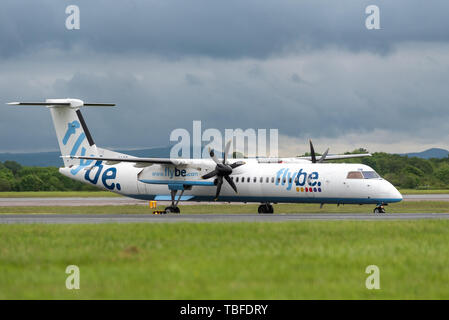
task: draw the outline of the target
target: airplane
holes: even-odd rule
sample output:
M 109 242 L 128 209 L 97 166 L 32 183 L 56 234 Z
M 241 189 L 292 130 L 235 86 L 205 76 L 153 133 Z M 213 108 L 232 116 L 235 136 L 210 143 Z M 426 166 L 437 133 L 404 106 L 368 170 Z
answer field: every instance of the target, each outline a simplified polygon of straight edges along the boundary
M 165 207 L 164 213 L 180 213 L 179 201 L 208 201 L 259 203 L 258 214 L 274 214 L 273 204 L 282 203 L 318 203 L 321 207 L 325 204 L 375 204 L 374 213 L 385 213 L 385 205 L 401 201 L 403 196 L 391 183 L 381 177 L 370 167 L 364 164 L 342 163 L 326 163 L 327 160 L 343 159 L 370 156 L 370 154 L 328 155 L 329 148 L 318 159 L 310 140 L 310 156 L 286 158 L 258 158 L 228 159 L 231 141 L 227 141 L 223 154 L 223 159 L 219 159 L 214 150 L 209 150 L 210 159 L 141 158 L 97 147 L 89 131 L 80 109 L 84 107 L 110 107 L 116 104 L 104 103 L 85 103 L 80 99 L 48 99 L 44 102 L 12 102 L 7 104 L 18 106 L 45 106 L 50 110 L 64 164 L 59 170 L 60 173 L 72 179 L 129 197 L 144 200 L 171 201 L 171 205 Z

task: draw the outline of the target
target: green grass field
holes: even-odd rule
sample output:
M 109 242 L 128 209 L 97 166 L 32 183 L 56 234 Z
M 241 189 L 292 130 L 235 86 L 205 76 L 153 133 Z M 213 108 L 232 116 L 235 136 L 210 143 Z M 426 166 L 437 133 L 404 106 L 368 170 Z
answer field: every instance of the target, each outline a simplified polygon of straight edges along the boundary
M 83 214 L 87 213 L 96 214 L 104 214 L 108 213 L 123 214 L 150 214 L 157 209 L 152 209 L 148 206 L 142 205 L 111 205 L 109 206 L 69 206 L 65 207 L 61 206 L 9 207 L 0 207 L 0 214 L 24 213 Z M 342 205 L 338 207 L 335 205 L 325 205 L 321 210 L 319 204 L 279 204 L 274 205 L 275 213 L 371 213 L 375 205 Z M 232 213 L 257 213 L 258 204 L 212 204 L 184 205 L 180 204 L 182 214 Z M 415 212 L 420 213 L 449 213 L 449 201 L 412 201 L 393 204 L 386 207 L 388 213 L 411 213 Z M 164 206 L 158 206 L 157 210 L 163 210 Z
M 449 265 L 449 220 L 435 221 L 355 222 L 346 221 L 332 222 L 247 223 L 216 223 L 69 225 L 0 225 L 0 299 L 179 299 L 394 299 L 449 299 Z M 79 266 L 81 278 L 80 290 L 67 290 L 65 268 L 72 264 Z M 380 268 L 380 290 L 367 290 L 365 268 L 373 264 Z
M 449 299 L 449 241 L 449 220 L 419 221 L 313 221 L 266 223 L 207 223 L 72 225 L 0 225 L 0 299 L 413 299 Z M 140 205 L 112 206 L 65 207 L 0 207 L 0 213 L 129 213 L 150 214 L 154 209 Z M 321 210 L 317 204 L 275 204 L 275 213 L 316 213 L 371 212 L 374 206 L 342 205 L 326 205 Z M 258 204 L 238 205 L 181 205 L 182 213 L 256 213 Z M 449 202 L 422 201 L 397 203 L 387 207 L 388 212 L 449 212 Z M 73 263 L 81 269 L 81 290 L 67 290 L 65 268 Z M 373 264 L 380 267 L 381 290 L 367 290 L 365 268 Z M 114 195 L 106 192 L 86 192 L 92 196 Z M 39 197 L 54 196 L 54 193 L 39 193 Z M 85 196 L 72 192 L 70 196 Z

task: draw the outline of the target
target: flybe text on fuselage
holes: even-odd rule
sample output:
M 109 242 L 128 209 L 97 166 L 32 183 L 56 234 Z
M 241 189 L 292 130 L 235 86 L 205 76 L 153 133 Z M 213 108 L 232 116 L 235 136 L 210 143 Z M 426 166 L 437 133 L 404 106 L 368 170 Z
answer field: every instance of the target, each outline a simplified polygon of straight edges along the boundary
M 171 179 L 179 177 L 198 177 L 199 173 L 198 172 L 194 172 L 184 169 L 179 169 L 175 167 L 165 167 L 163 171 L 156 171 L 152 173 L 153 176 L 168 177 Z
M 314 192 L 321 192 L 321 183 L 322 182 L 318 181 L 319 177 L 319 173 L 316 171 L 309 173 L 305 172 L 303 168 L 301 168 L 298 170 L 290 171 L 290 168 L 281 168 L 276 175 L 276 181 L 275 186 L 286 186 L 286 190 L 291 190 L 293 185 L 295 185 L 298 187 L 311 187 Z

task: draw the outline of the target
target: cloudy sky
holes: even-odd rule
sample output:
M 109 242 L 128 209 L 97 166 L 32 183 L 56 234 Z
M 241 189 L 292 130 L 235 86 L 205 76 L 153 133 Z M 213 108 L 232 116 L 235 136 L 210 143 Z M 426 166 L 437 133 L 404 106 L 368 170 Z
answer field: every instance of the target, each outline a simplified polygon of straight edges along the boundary
M 84 116 L 98 145 L 115 148 L 168 146 L 170 132 L 178 127 L 192 130 L 192 120 L 201 120 L 203 128 L 278 128 L 281 155 L 294 155 L 307 151 L 307 140 L 312 137 L 319 152 L 329 146 L 334 154 L 363 146 L 371 151 L 403 152 L 420 151 L 429 147 L 449 148 L 449 4 L 447 0 L 425 2 L 416 0 L 377 1 L 351 0 L 272 0 L 158 0 L 110 1 L 2 0 L 0 14 L 0 103 L 0 152 L 57 150 L 57 143 L 49 113 L 46 109 L 34 107 L 10 107 L 2 104 L 10 101 L 73 97 L 93 102 L 116 102 L 116 109 L 83 109 Z M 80 8 L 80 30 L 67 30 L 65 8 L 73 3 Z M 373 3 L 380 8 L 380 30 L 367 30 L 365 8 Z

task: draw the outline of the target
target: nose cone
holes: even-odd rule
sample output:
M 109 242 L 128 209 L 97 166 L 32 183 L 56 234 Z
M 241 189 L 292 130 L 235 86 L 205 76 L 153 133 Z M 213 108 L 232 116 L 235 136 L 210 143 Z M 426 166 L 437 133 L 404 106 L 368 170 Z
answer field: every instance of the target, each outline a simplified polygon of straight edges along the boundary
M 389 197 L 391 202 L 399 202 L 403 200 L 402 194 L 391 184 L 390 183 L 389 193 Z

